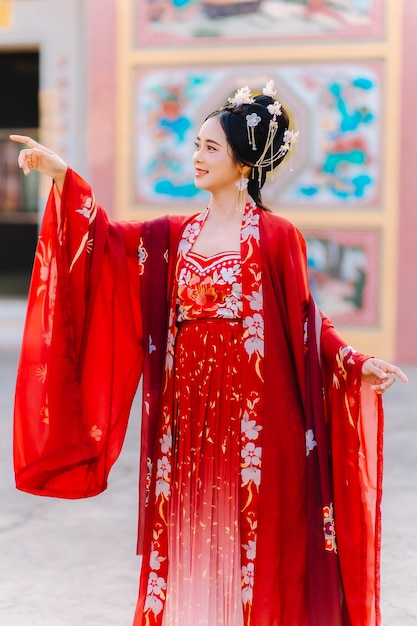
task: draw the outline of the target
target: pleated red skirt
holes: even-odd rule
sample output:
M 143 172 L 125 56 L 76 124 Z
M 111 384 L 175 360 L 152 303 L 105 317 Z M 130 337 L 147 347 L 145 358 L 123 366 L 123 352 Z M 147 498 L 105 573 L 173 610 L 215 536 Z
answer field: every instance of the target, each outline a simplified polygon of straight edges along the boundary
M 173 444 L 172 453 L 172 477 L 168 525 L 169 532 L 168 549 L 169 568 L 163 626 L 241 626 L 243 622 L 241 587 L 239 522 L 240 452 L 240 433 L 242 413 L 241 368 L 242 322 L 212 318 L 182 323 L 176 340 L 175 363 Z

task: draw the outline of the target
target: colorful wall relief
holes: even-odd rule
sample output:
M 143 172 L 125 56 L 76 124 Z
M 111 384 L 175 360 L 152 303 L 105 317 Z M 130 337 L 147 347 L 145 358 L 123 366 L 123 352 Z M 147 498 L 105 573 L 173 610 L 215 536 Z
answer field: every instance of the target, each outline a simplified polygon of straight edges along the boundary
M 379 261 L 379 233 L 375 231 L 324 230 L 318 231 L 304 231 L 307 245 L 308 266 L 310 285 L 317 304 L 334 322 L 367 326 L 375 326 L 378 322 L 378 299 L 379 295 L 378 278 L 380 274 Z
M 307 38 L 313 41 L 359 39 L 365 37 L 369 39 L 382 37 L 384 29 L 385 0 L 136 0 L 136 19 L 135 46 L 153 46 L 165 43 L 188 43 L 194 46 L 214 41 L 221 44 L 226 42 L 263 43 L 271 42 L 280 43 L 296 40 L 305 42 Z
M 249 85 L 256 94 L 271 77 L 275 81 L 278 99 L 290 110 L 292 128 L 300 132 L 298 144 L 276 173 L 270 176 L 263 193 L 273 209 L 283 204 L 304 208 L 349 207 L 353 210 L 378 205 L 380 189 L 380 139 L 382 67 L 376 63 L 299 64 L 298 65 L 235 67 L 156 70 L 137 70 L 135 86 L 135 172 L 135 202 L 168 203 L 197 201 L 204 196 L 194 187 L 192 159 L 195 138 L 206 115 L 212 110 L 222 105 L 240 86 Z

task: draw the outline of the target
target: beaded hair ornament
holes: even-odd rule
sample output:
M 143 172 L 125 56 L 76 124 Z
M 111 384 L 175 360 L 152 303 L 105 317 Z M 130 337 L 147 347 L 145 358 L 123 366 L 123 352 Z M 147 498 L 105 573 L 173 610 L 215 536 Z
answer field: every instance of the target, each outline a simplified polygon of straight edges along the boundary
M 253 165 L 253 169 L 258 168 L 258 179 L 260 185 L 261 177 L 261 170 L 265 168 L 270 168 L 272 173 L 275 163 L 286 155 L 298 138 L 299 132 L 286 129 L 283 136 L 283 141 L 274 153 L 274 141 L 278 128 L 277 116 L 282 115 L 282 106 L 280 102 L 275 99 L 276 92 L 274 83 L 271 79 L 263 89 L 263 95 L 268 96 L 275 101 L 266 107 L 271 116 L 269 124 L 268 132 L 264 148 L 260 156 Z M 236 107 L 245 104 L 252 104 L 256 103 L 249 88 L 246 86 L 237 90 L 234 97 L 228 99 L 229 106 Z M 255 113 L 246 115 L 246 121 L 248 137 L 248 141 L 253 150 L 257 151 L 255 130 L 262 118 Z

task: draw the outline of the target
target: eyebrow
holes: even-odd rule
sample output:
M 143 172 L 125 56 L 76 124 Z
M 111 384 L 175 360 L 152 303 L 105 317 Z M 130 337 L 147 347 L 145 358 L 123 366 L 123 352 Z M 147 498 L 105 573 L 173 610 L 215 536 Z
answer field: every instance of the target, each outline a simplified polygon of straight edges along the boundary
M 212 143 L 220 147 L 222 147 L 222 144 L 219 143 L 214 140 L 210 139 L 208 139 L 207 138 L 206 143 Z M 197 140 L 201 141 L 201 139 L 198 135 L 197 138 Z

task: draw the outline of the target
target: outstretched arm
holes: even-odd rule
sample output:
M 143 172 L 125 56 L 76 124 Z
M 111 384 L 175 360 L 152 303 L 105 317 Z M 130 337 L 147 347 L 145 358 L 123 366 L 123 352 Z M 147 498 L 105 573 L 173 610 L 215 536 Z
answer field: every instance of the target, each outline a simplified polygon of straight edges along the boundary
M 28 136 L 16 135 L 10 135 L 10 140 L 29 146 L 19 152 L 18 162 L 19 166 L 23 171 L 27 176 L 33 168 L 44 174 L 51 177 L 54 181 L 60 195 L 61 195 L 68 166 L 57 154 L 37 142 Z
M 335 355 L 338 355 L 338 359 L 342 359 L 343 367 L 354 363 L 362 369 L 356 371 L 358 376 L 360 374 L 362 381 L 371 384 L 373 390 L 379 394 L 384 392 L 398 379 L 407 384 L 408 379 L 404 372 L 398 367 L 393 364 L 381 359 L 373 357 L 369 357 L 352 349 L 346 345 L 336 332 L 330 319 L 324 314 L 320 312 L 322 319 L 322 343 L 323 357 L 331 372 L 333 367 Z M 340 351 L 340 346 L 346 346 L 345 350 Z M 355 359 L 348 358 L 346 363 L 346 355 Z
M 61 197 L 57 203 L 56 185 L 51 191 L 44 213 L 34 262 L 25 328 L 16 384 L 14 420 L 14 462 L 17 488 L 36 494 L 68 498 L 77 498 L 95 495 L 106 488 L 108 474 L 121 449 L 131 405 L 142 369 L 142 336 L 138 266 L 138 248 L 142 224 L 110 222 L 102 209 L 96 205 L 91 187 L 51 152 L 29 140 L 31 155 L 24 149 L 20 166 L 36 167 L 62 184 L 62 177 L 66 171 Z

